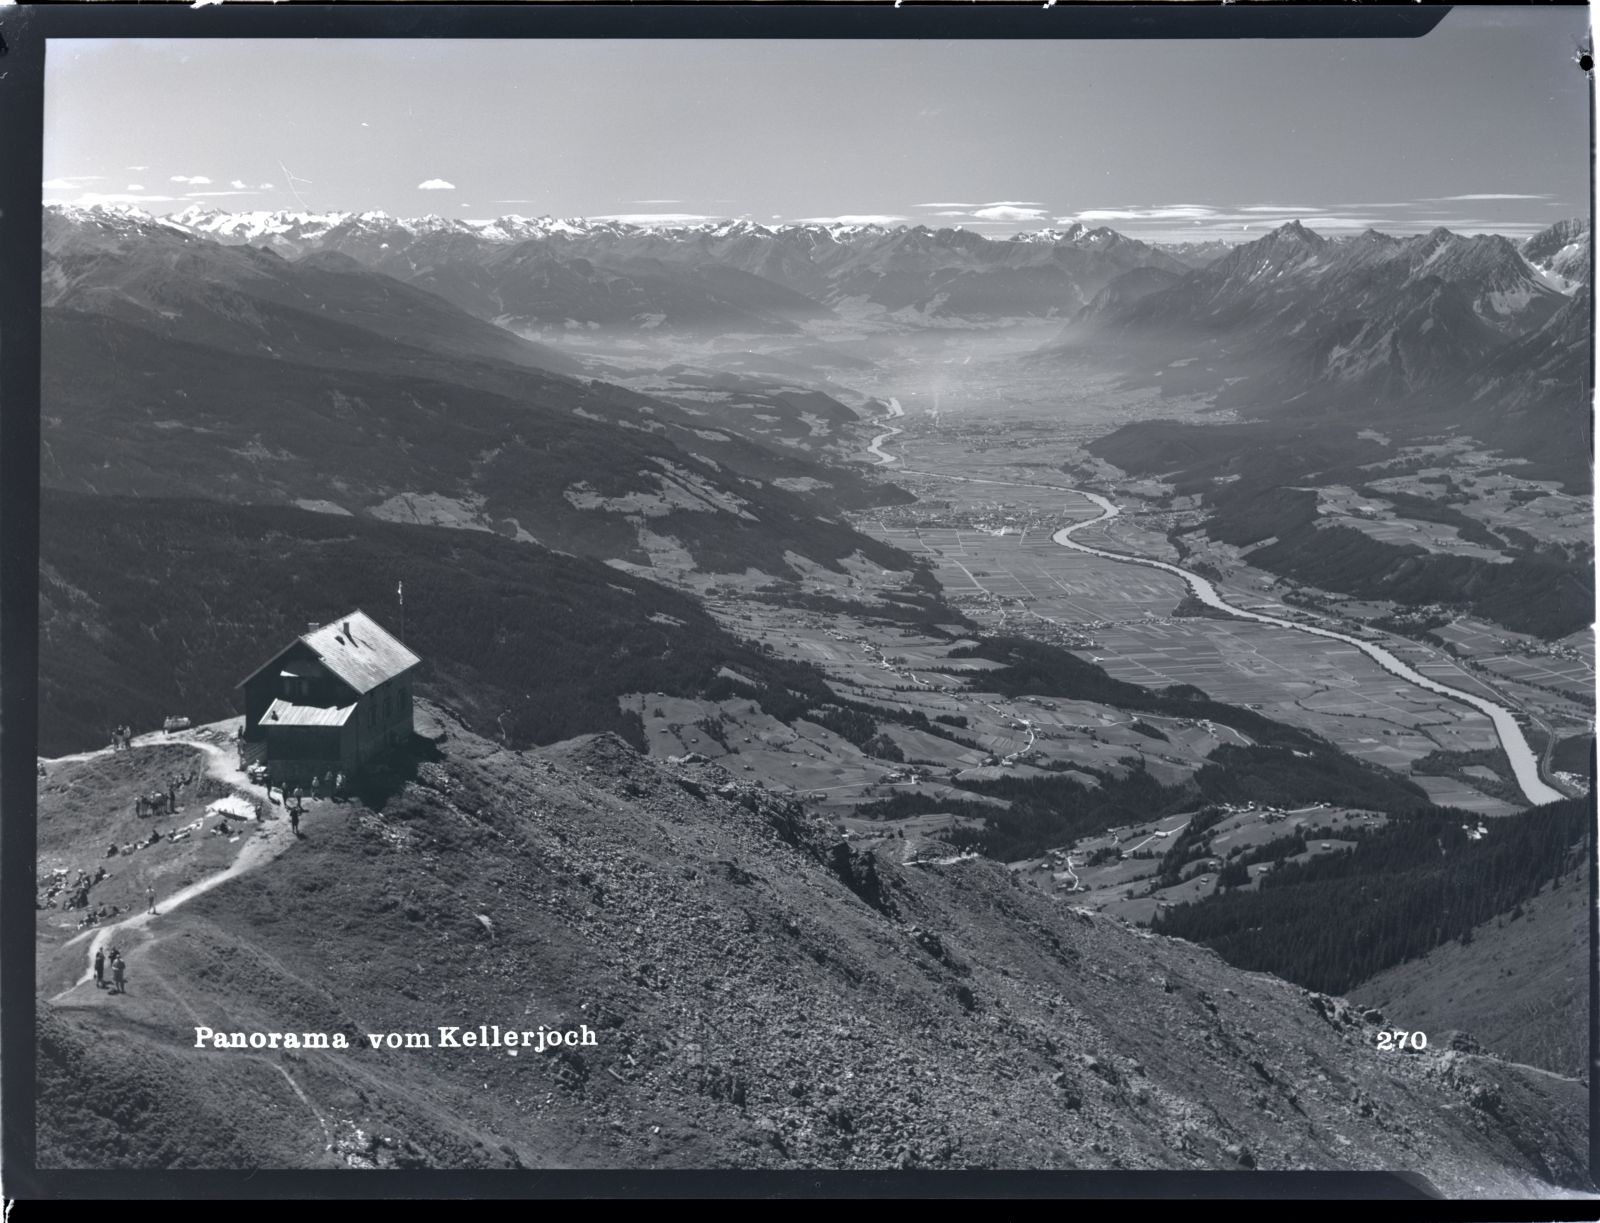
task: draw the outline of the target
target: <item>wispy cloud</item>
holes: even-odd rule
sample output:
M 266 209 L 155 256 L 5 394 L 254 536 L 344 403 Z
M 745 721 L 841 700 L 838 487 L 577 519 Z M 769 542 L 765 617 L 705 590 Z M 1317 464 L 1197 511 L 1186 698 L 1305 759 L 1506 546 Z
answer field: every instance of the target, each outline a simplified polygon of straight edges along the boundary
M 630 214 L 610 214 L 592 218 L 597 220 L 610 221 L 646 227 L 661 225 L 687 225 L 722 219 L 706 215 L 681 213 L 632 213 Z
M 1542 200 L 1550 198 L 1548 194 L 1498 193 L 1476 193 L 1442 197 L 1423 197 L 1431 202 L 1493 201 Z
M 269 182 L 264 182 L 259 185 L 259 190 L 274 190 L 275 188 L 273 183 Z
M 139 165 L 135 166 L 129 166 L 125 167 L 127 170 L 135 172 L 142 172 L 151 168 L 147 165 Z
M 125 190 L 128 192 L 142 192 L 146 189 L 140 184 L 128 184 Z
M 979 221 L 1025 223 L 1046 220 L 1046 214 L 1041 208 L 999 204 L 978 208 L 972 215 Z
M 907 219 L 903 216 L 879 214 L 861 214 L 826 217 L 798 218 L 795 224 L 804 224 L 827 225 L 831 224 L 846 225 L 869 225 L 888 226 L 902 223 Z
M 1041 208 L 1045 205 L 1040 201 L 1023 201 L 1006 200 L 1002 201 L 992 201 L 979 207 L 985 208 L 1004 207 L 1030 207 Z
M 455 190 L 456 188 L 454 184 L 440 178 L 432 178 L 419 183 L 417 189 L 420 190 Z
M 186 192 L 183 198 L 188 199 L 220 197 L 249 196 L 260 194 L 255 190 L 220 190 Z
M 90 182 L 102 181 L 103 176 L 95 175 L 87 175 L 83 176 L 63 176 L 45 180 L 42 185 L 45 190 L 78 190 Z
M 1069 223 L 1075 220 L 1086 223 L 1097 222 L 1169 220 L 1206 220 L 1214 218 L 1218 211 L 1207 206 L 1185 205 L 1130 207 L 1085 210 L 1073 215 L 1055 218 L 1060 223 Z
M 237 190 L 242 190 L 246 188 L 247 184 L 241 180 L 235 179 L 230 182 L 230 187 Z
M 212 181 L 208 177 L 201 175 L 190 176 L 182 175 L 172 175 L 170 181 L 177 183 L 184 183 L 197 186 L 206 185 L 210 185 Z

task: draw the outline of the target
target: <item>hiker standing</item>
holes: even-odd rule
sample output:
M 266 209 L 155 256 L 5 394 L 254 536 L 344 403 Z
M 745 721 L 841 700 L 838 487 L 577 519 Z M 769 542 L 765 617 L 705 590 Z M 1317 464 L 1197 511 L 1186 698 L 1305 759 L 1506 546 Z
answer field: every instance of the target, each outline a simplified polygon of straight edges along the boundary
M 176 783 L 169 780 L 167 793 L 169 809 L 171 813 L 176 813 Z
M 146 893 L 147 899 L 147 914 L 156 914 L 155 902 L 156 898 L 156 894 L 152 885 L 147 887 Z
M 103 989 L 105 985 L 105 956 L 103 948 L 96 950 L 93 962 L 94 979 L 97 989 Z
M 300 833 L 299 829 L 301 812 L 298 806 L 289 808 L 289 816 L 292 832 L 294 836 L 299 837 Z
M 113 952 L 112 965 L 112 971 L 114 986 L 114 992 L 125 995 L 125 962 L 118 953 Z

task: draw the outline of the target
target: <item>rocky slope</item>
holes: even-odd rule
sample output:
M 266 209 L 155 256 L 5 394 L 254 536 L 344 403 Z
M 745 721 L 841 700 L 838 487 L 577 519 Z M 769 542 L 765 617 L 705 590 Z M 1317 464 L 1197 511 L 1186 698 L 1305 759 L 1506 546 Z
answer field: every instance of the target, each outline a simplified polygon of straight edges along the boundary
M 1520 248 L 1525 259 L 1534 266 L 1558 278 L 1555 283 L 1564 289 L 1580 283 L 1589 284 L 1591 279 L 1591 225 L 1587 219 L 1579 218 L 1558 222 L 1525 241 Z
M 1449 1194 L 1525 1194 L 1585 1183 L 1582 1088 L 1437 1043 L 1421 1054 L 1377 1051 L 1378 1016 L 1263 976 L 1237 972 L 1204 950 L 1072 909 L 982 859 L 906 865 L 894 851 L 858 852 L 799 808 L 704 764 L 653 765 L 612 736 L 583 738 L 525 754 L 506 752 L 432 713 L 433 755 L 381 810 L 320 804 L 304 823 L 309 837 L 267 867 L 223 885 L 151 926 L 149 939 L 131 946 L 130 994 L 113 999 L 85 987 L 41 1009 L 40 1161 L 57 1166 L 165 1163 L 342 1166 L 1397 1168 L 1421 1171 Z M 244 1031 L 423 1031 L 479 1025 L 593 1027 L 598 1044 L 557 1054 L 490 1048 L 259 1052 L 193 1050 L 194 1024 Z

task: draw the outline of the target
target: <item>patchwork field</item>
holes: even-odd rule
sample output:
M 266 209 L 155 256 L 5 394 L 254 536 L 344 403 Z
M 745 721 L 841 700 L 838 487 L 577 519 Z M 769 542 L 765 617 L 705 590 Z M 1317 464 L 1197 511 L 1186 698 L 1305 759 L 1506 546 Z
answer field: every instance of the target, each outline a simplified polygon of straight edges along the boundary
M 1337 835 L 1345 828 L 1376 827 L 1386 820 L 1377 813 L 1321 805 L 1291 810 L 1254 806 L 1231 808 L 1210 836 L 1210 852 L 1184 868 L 1180 884 L 1163 888 L 1155 887 L 1165 854 L 1195 813 L 1189 812 L 1146 823 L 1121 827 L 1079 841 L 1070 852 L 1052 852 L 1048 857 L 1012 864 L 1012 869 L 1087 908 L 1104 911 L 1134 923 L 1148 923 L 1161 905 L 1200 900 L 1214 891 L 1219 865 L 1236 852 L 1243 854 L 1298 833 L 1305 837 L 1305 851 L 1283 854 L 1285 863 L 1346 849 L 1352 842 Z M 1271 860 L 1249 865 L 1250 882 L 1241 888 L 1254 888 L 1273 867 Z M 1330 836 L 1304 836 L 1324 828 Z
M 1232 620 L 1171 616 L 1188 589 L 1177 577 L 1075 552 L 1050 542 L 1050 531 L 1090 513 L 1064 497 L 1060 516 L 1005 535 L 946 526 L 878 527 L 880 537 L 911 553 L 927 556 L 953 600 L 994 631 L 1045 625 L 1081 639 L 1079 651 L 1118 678 L 1153 687 L 1190 683 L 1224 702 L 1259 707 L 1268 715 L 1308 727 L 1373 763 L 1404 771 L 1412 761 L 1434 750 L 1467 751 L 1492 747 L 1496 741 L 1488 717 L 1395 678 L 1351 645 L 1306 636 L 1291 629 Z M 1442 680 L 1454 666 L 1443 653 L 1402 642 L 1410 661 L 1432 664 Z M 1284 607 L 1258 595 L 1244 595 L 1240 605 L 1283 614 Z

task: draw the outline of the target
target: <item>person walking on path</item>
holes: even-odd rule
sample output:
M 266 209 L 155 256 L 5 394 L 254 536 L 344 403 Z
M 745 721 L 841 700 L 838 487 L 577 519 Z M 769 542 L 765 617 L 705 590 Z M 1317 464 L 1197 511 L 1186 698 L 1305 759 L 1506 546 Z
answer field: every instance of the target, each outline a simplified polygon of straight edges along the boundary
M 105 955 L 103 949 L 97 949 L 93 963 L 94 978 L 97 989 L 103 989 L 105 985 Z
M 114 987 L 114 992 L 125 995 L 125 961 L 117 954 L 113 952 L 112 968 Z
M 156 895 L 153 885 L 147 887 L 146 893 L 147 899 L 147 913 L 153 915 L 157 913 L 155 905 Z
M 295 837 L 300 837 L 300 823 L 301 811 L 298 806 L 289 807 L 289 816 L 292 832 Z

